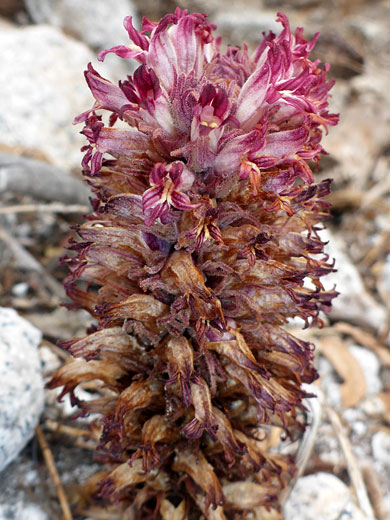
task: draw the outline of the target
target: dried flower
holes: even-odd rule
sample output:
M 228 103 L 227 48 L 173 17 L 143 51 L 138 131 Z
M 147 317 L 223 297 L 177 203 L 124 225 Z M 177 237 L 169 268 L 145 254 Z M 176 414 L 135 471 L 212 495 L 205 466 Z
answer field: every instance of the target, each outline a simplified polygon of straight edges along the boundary
M 98 323 L 86 338 L 71 340 L 64 345 L 78 360 L 58 370 L 48 387 L 62 386 L 83 414 L 100 413 L 101 438 L 98 448 L 101 459 L 112 465 L 91 486 L 90 504 L 104 500 L 135 518 L 182 518 L 237 519 L 261 506 L 278 508 L 278 496 L 286 477 L 294 471 L 292 459 L 266 452 L 259 441 L 271 425 L 282 426 L 290 436 L 303 427 L 299 412 L 305 394 L 300 383 L 311 383 L 317 376 L 313 363 L 313 345 L 292 336 L 284 327 L 290 318 L 301 317 L 307 326 L 320 323 L 319 310 L 328 311 L 336 291 L 325 291 L 319 279 L 332 270 L 318 233 L 330 207 L 323 199 L 329 192 L 330 180 L 315 183 L 310 165 L 320 159 L 322 131 L 337 123 L 337 115 L 328 113 L 328 93 L 333 83 L 325 79 L 329 67 L 308 58 L 317 38 L 307 43 L 300 28 L 292 35 L 286 15 L 277 15 L 284 29 L 278 36 L 268 33 L 250 57 L 247 47 L 229 47 L 224 55 L 206 16 L 177 9 L 157 23 L 143 19 L 143 31 L 134 30 L 130 16 L 124 23 L 132 44 L 101 52 L 100 61 L 109 52 L 141 63 L 133 75 L 115 85 L 88 66 L 85 77 L 95 99 L 94 106 L 75 120 L 85 124 L 83 132 L 88 141 L 83 162 L 84 174 L 95 195 L 93 212 L 77 230 L 79 240 L 69 245 L 74 254 L 64 259 L 71 271 L 64 284 L 74 306 L 89 310 Z M 106 389 L 101 398 L 82 403 L 74 392 L 77 385 L 94 378 Z M 109 112 L 108 126 L 102 117 Z

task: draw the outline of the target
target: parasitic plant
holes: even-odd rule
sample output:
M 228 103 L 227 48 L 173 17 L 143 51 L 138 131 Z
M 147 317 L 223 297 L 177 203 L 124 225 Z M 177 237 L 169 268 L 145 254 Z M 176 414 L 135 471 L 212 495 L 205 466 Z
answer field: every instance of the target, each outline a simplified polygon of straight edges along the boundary
M 94 192 L 93 211 L 77 229 L 78 239 L 69 245 L 72 255 L 64 258 L 70 272 L 64 283 L 73 307 L 87 309 L 97 322 L 86 337 L 65 342 L 64 347 L 77 359 L 57 370 L 48 387 L 64 386 L 59 398 L 68 393 L 81 414 L 97 413 L 100 439 L 96 452 L 107 467 L 87 485 L 86 509 L 102 504 L 121 518 L 206 519 L 258 518 L 256 512 L 277 507 L 281 489 L 294 472 L 293 457 L 270 452 L 264 440 L 271 427 L 281 427 L 289 437 L 304 429 L 302 383 L 311 383 L 317 376 L 313 363 L 313 346 L 286 331 L 288 320 L 300 316 L 307 326 L 320 324 L 319 312 L 328 310 L 337 292 L 324 290 L 320 278 L 332 270 L 318 232 L 330 209 L 324 198 L 330 191 L 330 179 L 315 184 L 312 171 L 324 151 L 320 143 L 323 131 L 337 123 L 337 115 L 328 113 L 328 93 L 333 83 L 326 79 L 328 68 L 308 58 L 318 36 L 308 43 L 300 28 L 292 35 L 286 15 L 277 15 L 283 31 L 277 36 L 270 31 L 250 56 L 247 47 L 228 47 L 224 53 L 206 16 L 177 9 L 157 23 L 144 19 L 141 32 L 134 29 L 130 16 L 123 22 L 132 43 L 101 52 L 100 61 L 108 52 L 140 62 L 134 73 L 115 86 L 90 65 L 84 75 L 95 99 L 92 109 L 78 116 L 88 143 L 82 163 L 86 180 Z M 76 386 L 92 379 L 103 383 L 100 398 L 82 402 L 74 391 Z

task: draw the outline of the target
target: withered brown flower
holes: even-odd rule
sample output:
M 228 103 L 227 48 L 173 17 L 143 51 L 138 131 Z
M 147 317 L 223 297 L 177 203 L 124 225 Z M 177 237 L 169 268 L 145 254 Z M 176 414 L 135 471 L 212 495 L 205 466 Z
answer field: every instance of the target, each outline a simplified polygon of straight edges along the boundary
M 278 508 L 278 494 L 294 470 L 293 458 L 268 452 L 262 440 L 271 426 L 279 426 L 292 436 L 304 426 L 299 414 L 305 394 L 301 385 L 318 377 L 313 366 L 313 346 L 291 335 L 285 327 L 290 318 L 302 317 L 307 326 L 319 323 L 319 311 L 328 311 L 336 291 L 325 291 L 320 281 L 333 267 L 324 253 L 319 231 L 330 207 L 323 199 L 329 192 L 330 180 L 315 183 L 310 166 L 320 159 L 322 130 L 337 123 L 337 116 L 328 113 L 328 93 L 333 83 L 326 80 L 327 68 L 308 58 L 317 38 L 307 43 L 300 28 L 292 35 L 286 16 L 278 14 L 284 30 L 277 36 L 268 33 L 251 56 L 246 48 L 229 47 L 224 55 L 205 15 L 178 10 L 156 23 L 144 19 L 142 31 L 135 31 L 129 17 L 124 22 L 132 44 L 101 53 L 113 52 L 124 59 L 135 58 L 141 66 L 117 86 L 100 76 L 90 64 L 85 75 L 95 99 L 94 107 L 76 119 L 85 123 L 83 132 L 89 142 L 83 162 L 85 177 L 95 195 L 93 211 L 77 229 L 78 240 L 69 245 L 74 254 L 64 259 L 71 271 L 64 284 L 74 307 L 86 308 L 96 320 L 96 326 L 85 338 L 70 340 L 63 345 L 77 360 L 57 370 L 48 387 L 63 387 L 60 398 L 67 392 L 81 414 L 98 413 L 101 432 L 97 451 L 108 468 L 89 484 L 88 508 L 100 503 L 123 512 L 124 518 L 207 519 L 253 518 L 259 507 Z M 96 400 L 82 402 L 74 388 L 90 379 L 100 381 L 106 393 Z M 110 112 L 108 127 L 102 120 L 106 112 Z

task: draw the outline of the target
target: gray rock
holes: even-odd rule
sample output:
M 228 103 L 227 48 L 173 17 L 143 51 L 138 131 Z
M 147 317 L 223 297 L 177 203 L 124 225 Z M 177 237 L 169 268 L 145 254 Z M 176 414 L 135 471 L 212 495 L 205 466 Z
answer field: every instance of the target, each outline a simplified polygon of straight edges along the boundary
M 284 516 L 285 520 L 333 520 L 337 518 L 360 520 L 364 518 L 353 502 L 352 497 L 347 486 L 333 474 L 321 473 L 305 476 L 299 479 L 286 504 L 284 512 Z
M 65 169 L 79 167 L 81 156 L 79 149 L 85 142 L 83 137 L 79 134 L 81 127 L 72 125 L 74 117 L 92 106 L 93 99 L 84 80 L 83 73 L 88 62 L 95 57 L 84 44 L 62 34 L 58 29 L 46 26 L 31 26 L 22 28 L 11 28 L 0 31 L 0 92 L 0 140 L 3 144 L 39 150 L 54 164 Z
M 100 50 L 121 44 L 128 44 L 127 34 L 125 30 L 121 30 L 124 17 L 129 16 L 137 19 L 135 8 L 130 0 L 115 0 L 115 7 L 106 0 L 73 0 L 26 0 L 27 9 L 35 22 L 40 24 L 45 23 L 56 26 L 84 41 L 92 47 Z
M 0 411 L 0 471 L 4 469 L 18 454 L 32 437 L 40 415 L 43 409 L 44 397 L 43 384 L 38 347 L 41 337 L 40 331 L 18 315 L 13 309 L 0 308 Z

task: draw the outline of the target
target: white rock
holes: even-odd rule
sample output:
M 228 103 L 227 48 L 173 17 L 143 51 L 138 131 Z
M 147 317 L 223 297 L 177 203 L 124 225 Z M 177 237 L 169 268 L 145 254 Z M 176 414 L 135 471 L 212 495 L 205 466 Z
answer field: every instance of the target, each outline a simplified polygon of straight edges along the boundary
M 18 297 L 22 297 L 26 295 L 29 289 L 29 284 L 25 282 L 18 282 L 20 283 L 16 283 L 12 288 L 12 293 L 13 295 Z
M 94 55 L 84 44 L 64 35 L 56 28 L 45 26 L 29 26 L 29 27 L 9 29 L 0 32 L 0 92 L 0 140 L 3 144 L 41 150 L 53 164 L 66 169 L 79 166 L 81 158 L 80 147 L 86 143 L 80 134 L 81 126 L 72 126 L 74 117 L 92 106 L 93 99 L 82 75 L 88 62 L 93 60 Z
M 116 45 L 129 43 L 126 31 L 123 28 L 123 19 L 127 16 L 133 16 L 133 23 L 138 22 L 135 8 L 130 0 L 115 0 L 115 8 L 111 2 L 104 0 L 26 0 L 27 9 L 35 22 L 40 24 L 45 23 L 59 27 L 68 33 L 76 36 L 98 50 L 106 49 Z
M 40 331 L 18 315 L 13 309 L 0 308 L 0 411 L 0 471 L 6 467 L 8 463 L 13 460 L 32 437 L 40 415 L 43 409 L 44 396 L 38 347 L 41 337 Z
M 353 423 L 352 422 L 351 427 L 353 432 L 359 437 L 363 437 L 367 433 L 368 427 L 366 423 L 366 422 L 361 421 L 357 421 Z
M 326 473 L 318 473 L 311 475 L 305 476 L 299 479 L 286 504 L 284 512 L 284 516 L 285 520 L 332 520 L 346 517 L 356 520 L 364 520 L 352 501 L 352 497 L 346 485 L 334 475 Z
M 361 277 L 359 273 L 346 252 L 344 245 L 339 237 L 327 230 L 324 230 L 320 232 L 322 240 L 330 242 L 325 247 L 325 251 L 330 257 L 336 260 L 335 267 L 337 271 L 328 275 L 322 279 L 323 284 L 326 289 L 331 290 L 336 284 L 336 290 L 340 293 L 338 297 L 333 300 L 330 316 L 335 319 L 349 321 L 361 325 L 370 327 L 376 329 L 381 329 L 386 321 L 386 310 L 380 304 L 376 302 L 366 290 Z

